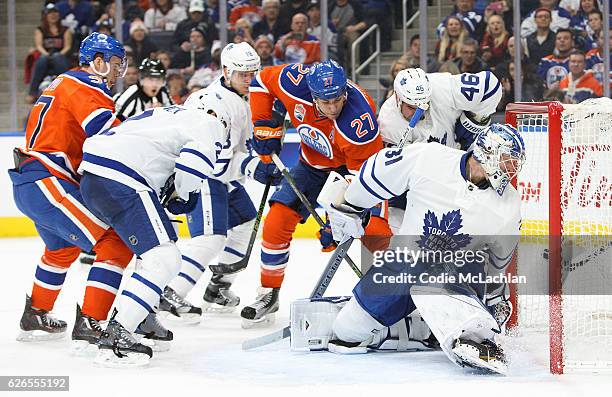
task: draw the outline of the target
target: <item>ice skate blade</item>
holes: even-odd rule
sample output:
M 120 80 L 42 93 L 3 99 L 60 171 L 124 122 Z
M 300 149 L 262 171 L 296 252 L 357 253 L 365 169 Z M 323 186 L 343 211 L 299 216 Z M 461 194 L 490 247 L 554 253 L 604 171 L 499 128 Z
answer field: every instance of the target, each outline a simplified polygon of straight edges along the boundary
M 366 346 L 362 346 L 350 347 L 338 345 L 331 343 L 329 343 L 327 347 L 329 352 L 337 354 L 348 355 L 361 354 L 365 354 L 368 352 L 368 348 Z
M 201 306 L 203 313 L 220 314 L 227 314 L 235 312 L 238 306 L 225 306 L 219 305 L 215 303 L 210 303 L 206 302 Z
M 268 326 L 275 322 L 275 313 L 270 313 L 272 314 L 268 314 L 261 318 L 256 320 L 253 320 L 242 318 L 241 327 L 244 329 L 260 328 Z
M 476 350 L 464 345 L 458 345 L 451 350 L 460 360 L 463 365 L 485 374 L 497 374 L 506 376 L 508 369 L 507 364 L 505 364 L 496 360 L 491 362 L 480 359 Z
M 201 321 L 201 315 L 193 313 L 187 313 L 177 316 L 169 312 L 162 311 L 157 314 L 161 319 L 170 321 L 174 324 L 191 325 L 198 325 Z
M 113 368 L 127 368 L 147 366 L 149 364 L 150 358 L 147 354 L 134 352 L 124 353 L 124 357 L 119 357 L 110 349 L 99 349 L 95 359 L 94 358 L 94 363 L 101 366 Z
M 165 341 L 147 338 L 140 335 L 135 335 L 135 338 L 138 342 L 151 348 L 153 352 L 166 352 L 170 350 L 171 346 L 171 341 Z
M 70 353 L 72 356 L 83 357 L 95 356 L 98 351 L 98 346 L 87 341 L 83 340 L 72 340 L 70 349 Z
M 65 331 L 57 333 L 51 333 L 44 331 L 40 330 L 36 330 L 28 331 L 20 330 L 16 338 L 17 341 L 24 342 L 33 342 L 55 340 L 64 338 L 67 332 Z

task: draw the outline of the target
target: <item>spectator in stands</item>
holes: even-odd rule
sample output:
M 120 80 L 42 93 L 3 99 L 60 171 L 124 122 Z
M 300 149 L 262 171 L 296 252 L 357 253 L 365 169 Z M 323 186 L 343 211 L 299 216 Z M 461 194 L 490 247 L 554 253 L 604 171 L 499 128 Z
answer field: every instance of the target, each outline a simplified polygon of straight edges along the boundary
M 539 8 L 534 13 L 534 19 L 537 27 L 536 31 L 530 34 L 524 39 L 523 44 L 528 62 L 534 65 L 538 65 L 543 58 L 552 54 L 555 46 L 555 33 L 549 28 L 552 20 L 552 12 L 547 8 Z
M 524 62 L 522 64 L 522 80 L 521 101 L 538 101 L 542 100 L 544 93 L 544 82 L 534 73 L 534 69 L 532 65 Z M 497 108 L 498 111 L 505 111 L 506 105 L 509 103 L 515 102 L 515 96 L 514 89 L 516 80 L 515 79 L 515 66 L 514 61 L 510 61 L 506 73 L 504 73 L 500 79 L 503 90 L 503 96 Z
M 187 84 L 187 88 L 190 88 L 196 85 L 204 88 L 211 84 L 214 80 L 220 76 L 222 72 L 220 65 L 221 47 L 220 41 L 216 39 L 211 48 L 211 62 L 197 69 Z
M 171 64 L 171 58 L 172 56 L 170 52 L 166 50 L 159 50 L 156 55 L 156 59 L 160 61 L 163 65 L 166 70 L 168 75 L 170 74 Z
M 89 0 L 61 0 L 56 5 L 60 13 L 62 21 L 62 25 L 71 29 L 73 33 L 77 33 L 84 37 L 88 34 L 90 29 L 94 26 L 95 20 L 94 10 Z
M 184 8 L 174 3 L 174 0 L 150 0 L 151 7 L 145 12 L 144 19 L 145 26 L 151 31 L 174 31 L 182 20 L 184 20 L 187 14 Z
M 452 60 L 458 57 L 460 53 L 460 49 L 461 45 L 469 35 L 465 29 L 461 20 L 455 16 L 451 16 L 446 19 L 445 28 L 439 41 L 437 42 L 435 50 L 435 56 L 438 63 L 440 65 L 449 60 Z
M 580 4 L 579 8 L 575 14 L 571 17 L 570 24 L 570 29 L 575 30 L 586 31 L 587 27 L 588 19 L 590 12 L 595 11 L 599 11 L 599 7 L 596 0 L 580 0 Z
M 314 1 L 308 5 L 307 12 L 309 24 L 308 23 L 307 33 L 316 37 L 321 41 L 321 31 L 322 27 L 320 17 L 320 5 L 318 1 Z M 329 18 L 326 28 L 328 48 L 328 54 L 330 58 L 337 59 L 337 37 L 336 28 Z
M 246 42 L 253 47 L 254 41 L 252 34 L 252 29 L 250 24 L 247 19 L 241 18 L 236 22 L 234 32 L 234 36 L 232 41 L 235 43 Z
M 509 34 L 512 35 L 513 20 L 512 1 L 508 0 L 503 0 L 499 1 L 493 1 L 488 4 L 485 8 L 484 13 L 484 18 L 485 24 L 492 15 L 497 15 L 501 16 L 507 29 Z M 525 10 L 521 7 L 521 11 Z
M 559 82 L 559 88 L 564 92 L 564 103 L 579 103 L 590 98 L 601 97 L 603 93 L 602 85 L 598 82 L 591 70 L 585 71 L 586 63 L 585 54 L 579 50 L 572 50 L 569 56 L 569 73 Z
M 320 41 L 314 36 L 310 35 L 306 32 L 308 25 L 308 17 L 304 14 L 298 13 L 293 16 L 291 26 L 291 31 L 279 39 L 275 46 L 275 57 L 284 63 L 304 63 L 309 64 L 320 61 Z
M 488 17 L 486 30 L 480 46 L 482 53 L 482 60 L 486 62 L 491 68 L 495 68 L 499 64 L 505 60 L 508 40 L 510 36 L 505 27 L 505 23 L 500 15 L 495 14 Z
M 460 57 L 448 61 L 445 63 L 452 63 L 457 69 L 457 73 L 453 73 L 451 74 L 468 73 L 477 73 L 484 70 L 488 70 L 488 66 L 478 55 L 479 46 L 477 41 L 471 38 L 466 38 L 461 46 Z M 447 65 L 448 70 L 452 71 L 452 65 Z
M 359 0 L 336 0 L 331 3 L 329 15 L 338 33 L 338 59 L 340 63 L 344 65 L 345 69 L 350 70 L 351 61 L 350 56 L 352 44 L 360 35 L 364 31 L 367 26 L 364 20 L 363 9 Z M 357 58 L 361 60 L 367 58 L 367 43 L 363 43 L 357 51 L 358 55 Z
M 550 28 L 553 32 L 557 32 L 561 28 L 565 29 L 569 28 L 571 17 L 570 13 L 565 9 L 558 7 L 557 0 L 540 0 L 540 7 L 531 13 L 529 15 L 521 24 L 521 38 L 524 38 L 533 33 L 538 29 L 535 20 L 535 12 L 542 8 L 550 9 L 552 18 Z
M 173 74 L 168 74 L 166 83 L 170 97 L 174 103 L 179 105 L 183 104 L 187 97 L 187 90 L 185 82 L 181 75 L 176 73 L 171 73 Z
M 139 79 L 135 84 L 128 87 L 120 94 L 115 95 L 114 99 L 116 112 L 117 117 L 122 120 L 141 113 L 147 109 L 164 106 L 169 106 L 173 104 L 166 87 L 166 70 L 163 66 L 160 61 L 147 58 L 143 60 L 139 67 Z
M 452 16 L 456 17 L 463 23 L 468 34 L 473 38 L 477 40 L 481 39 L 483 35 L 484 25 L 484 19 L 483 15 L 474 9 L 474 0 L 454 0 L 455 6 L 452 13 L 439 23 L 437 30 L 440 37 L 445 29 L 447 19 Z
M 553 54 L 543 58 L 538 65 L 537 72 L 538 76 L 544 80 L 547 88 L 548 89 L 558 88 L 558 83 L 566 76 L 569 71 L 569 54 L 573 47 L 573 39 L 571 31 L 568 29 L 559 29 L 556 34 L 555 47 Z
M 598 48 L 591 49 L 586 55 L 586 68 L 592 70 L 596 78 L 600 84 L 603 84 L 604 68 L 603 60 L 604 52 L 604 38 L 603 31 L 600 31 L 597 41 L 598 41 Z M 610 40 L 610 59 L 612 65 L 612 40 Z M 612 36 L 612 27 L 609 32 Z M 612 79 L 609 80 L 612 82 Z M 611 74 L 612 77 L 612 71 Z
M 307 7 L 310 0 L 286 0 L 281 6 L 279 16 L 280 21 L 291 21 L 294 15 L 299 13 L 306 14 L 307 12 Z M 329 0 L 330 4 L 333 0 Z
M 364 14 L 364 20 L 368 28 L 374 24 L 378 24 L 380 31 L 380 39 L 381 51 L 388 51 L 391 49 L 392 35 L 392 20 L 390 0 L 361 0 L 362 5 L 364 10 L 368 10 Z M 373 35 L 371 47 L 374 52 L 375 49 L 375 37 Z
M 280 0 L 263 0 L 262 5 L 263 13 L 264 15 L 261 21 L 258 22 L 253 25 L 253 33 L 254 37 L 258 37 L 263 34 L 271 35 L 274 42 L 276 42 L 279 38 L 290 30 L 289 24 L 289 20 L 284 21 L 279 19 L 280 5 Z
M 123 85 L 124 87 L 128 87 L 137 83 L 139 78 L 138 73 L 138 66 L 134 64 L 129 64 L 126 70 L 125 77 L 124 75 L 123 81 Z
M 172 68 L 180 69 L 181 74 L 185 77 L 193 75 L 196 69 L 210 62 L 211 58 L 210 51 L 206 41 L 204 31 L 198 27 L 194 27 L 191 32 L 189 38 L 190 45 L 188 50 L 184 51 L 182 46 L 175 54 L 172 61 Z
M 157 50 L 157 46 L 151 39 L 147 37 L 148 31 L 143 21 L 139 20 L 136 20 L 131 23 L 129 32 L 130 37 L 125 44 L 130 47 L 133 52 L 134 60 L 136 64 L 140 65 L 144 59 L 154 57 L 154 55 Z
M 389 77 L 382 77 L 378 80 L 382 86 L 385 87 L 385 91 L 383 95 L 380 100 L 379 107 L 380 108 L 387 98 L 394 94 L 393 87 L 393 83 L 398 73 L 402 70 L 406 69 L 410 67 L 403 58 L 399 58 L 392 63 L 389 70 Z
M 403 54 L 400 58 L 403 62 L 407 64 L 407 67 L 411 68 L 415 68 L 420 67 L 420 38 L 419 34 L 416 34 L 411 37 L 409 44 L 409 47 L 406 53 Z
M 254 48 L 260 57 L 261 67 L 273 66 L 274 65 L 279 64 L 278 60 L 273 56 L 274 45 L 270 39 L 267 35 L 260 35 L 257 39 L 255 43 Z
M 218 32 L 212 19 L 209 14 L 205 12 L 204 0 L 191 0 L 189 4 L 188 18 L 180 22 L 177 27 L 174 34 L 174 44 L 180 47 L 181 50 L 185 52 L 189 52 L 191 47 L 189 39 L 191 32 L 194 27 L 197 27 L 204 32 L 206 40 L 210 42 L 218 38 Z
M 602 12 L 598 10 L 594 10 L 589 13 L 585 32 L 580 32 L 582 48 L 586 51 L 589 51 L 594 48 L 597 48 L 598 43 L 597 38 L 599 34 L 603 27 L 603 16 Z
M 100 16 L 96 21 L 93 27 L 93 30 L 101 33 L 105 33 L 107 32 L 101 31 L 101 27 L 102 28 L 110 29 L 112 35 L 114 36 L 115 12 L 115 3 L 114 2 L 107 4 L 104 8 L 104 10 Z M 129 26 L 128 29 L 129 32 Z
M 60 12 L 54 4 L 51 3 L 44 7 L 42 12 L 41 23 L 34 32 L 34 40 L 35 48 L 40 55 L 34 64 L 29 90 L 29 93 L 26 99 L 27 104 L 32 104 L 38 97 L 40 84 L 47 75 L 58 75 L 64 72 L 70 68 L 70 63 L 69 58 L 72 45 L 72 34 L 70 30 L 60 24 Z
M 110 20 L 106 20 L 104 21 L 103 21 L 99 24 L 97 24 L 97 28 L 94 30 L 98 32 L 99 33 L 114 36 L 114 27 L 111 22 Z
M 231 11 L 228 18 L 228 22 L 233 25 L 240 19 L 246 19 L 251 26 L 258 22 L 262 20 L 263 16 L 263 11 L 259 4 L 260 4 L 260 0 L 250 0 L 241 4 L 234 6 Z

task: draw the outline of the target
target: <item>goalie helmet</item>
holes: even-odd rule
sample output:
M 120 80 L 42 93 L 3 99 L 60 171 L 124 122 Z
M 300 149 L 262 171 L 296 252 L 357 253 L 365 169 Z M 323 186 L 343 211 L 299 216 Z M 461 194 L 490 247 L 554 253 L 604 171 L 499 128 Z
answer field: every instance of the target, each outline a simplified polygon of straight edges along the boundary
M 424 110 L 428 108 L 432 93 L 431 85 L 425 72 L 420 68 L 408 68 L 400 71 L 395 77 L 393 87 L 398 100 L 398 106 L 403 102 L 414 107 L 420 108 Z
M 82 41 L 79 51 L 79 63 L 82 65 L 91 66 L 97 74 L 104 76 L 108 75 L 110 68 L 110 59 L 114 56 L 118 57 L 121 61 L 120 77 L 123 77 L 127 69 L 127 59 L 126 59 L 124 46 L 117 40 L 111 36 L 97 32 L 93 32 Z M 103 58 L 107 65 L 107 72 L 101 73 L 93 68 L 93 63 L 96 54 L 102 54 Z
M 346 94 L 347 90 L 347 79 L 343 68 L 335 60 L 327 60 L 310 67 L 306 79 L 313 99 L 331 100 L 337 98 Z
M 508 124 L 503 124 L 493 123 L 476 137 L 473 154 L 474 158 L 480 163 L 487 175 L 488 181 L 500 196 L 504 193 L 506 187 L 516 176 L 520 171 L 525 161 L 525 144 L 515 128 Z
M 247 42 L 243 42 L 239 43 L 231 43 L 225 46 L 221 53 L 221 65 L 229 70 L 227 78 L 229 79 L 234 71 L 256 72 L 260 70 L 261 66 L 260 58 L 256 51 Z
M 223 101 L 223 97 L 217 92 L 203 92 L 200 90 L 190 95 L 183 105 L 188 108 L 201 110 L 216 117 L 223 125 L 228 135 L 231 128 L 231 119 Z

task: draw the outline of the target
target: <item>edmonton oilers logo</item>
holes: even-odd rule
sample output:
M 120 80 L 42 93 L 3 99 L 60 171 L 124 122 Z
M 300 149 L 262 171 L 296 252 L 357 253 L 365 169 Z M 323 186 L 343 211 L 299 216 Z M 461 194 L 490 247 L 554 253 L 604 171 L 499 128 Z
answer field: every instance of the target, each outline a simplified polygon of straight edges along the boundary
M 307 124 L 302 124 L 297 127 L 297 131 L 300 136 L 303 143 L 329 159 L 333 159 L 333 153 L 331 144 L 325 135 L 319 130 Z

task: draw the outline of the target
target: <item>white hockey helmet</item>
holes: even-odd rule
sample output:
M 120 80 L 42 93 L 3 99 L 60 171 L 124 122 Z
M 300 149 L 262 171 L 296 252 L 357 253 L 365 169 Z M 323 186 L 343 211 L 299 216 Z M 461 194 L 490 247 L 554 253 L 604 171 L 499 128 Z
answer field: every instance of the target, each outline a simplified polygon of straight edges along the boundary
M 229 113 L 226 109 L 226 106 L 223 101 L 223 97 L 219 93 L 211 91 L 199 90 L 199 91 L 192 93 L 185 102 L 184 106 L 188 108 L 197 109 L 214 116 L 222 123 L 225 128 L 226 133 L 229 133 L 231 126 L 231 118 Z
M 260 58 L 255 49 L 245 42 L 239 43 L 231 43 L 225 46 L 221 53 L 221 66 L 227 68 L 228 72 L 227 79 L 231 78 L 231 74 L 236 71 L 256 72 L 260 70 L 261 66 Z
M 394 90 L 398 100 L 398 107 L 403 102 L 414 107 L 418 107 L 427 110 L 432 93 L 431 85 L 425 72 L 420 68 L 408 68 L 400 71 L 396 76 L 394 82 Z

